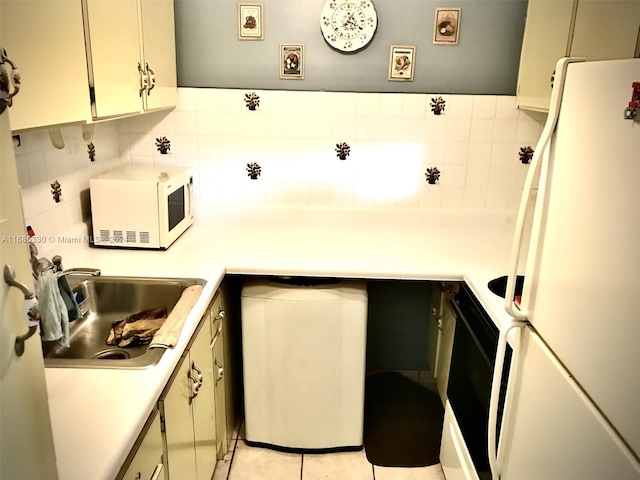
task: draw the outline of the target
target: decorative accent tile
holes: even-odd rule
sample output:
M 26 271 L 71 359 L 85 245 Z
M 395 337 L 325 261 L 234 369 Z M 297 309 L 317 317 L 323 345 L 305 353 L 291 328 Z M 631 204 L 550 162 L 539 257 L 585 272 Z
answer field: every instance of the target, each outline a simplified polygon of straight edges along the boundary
M 340 143 L 336 144 L 336 149 L 335 149 L 337 156 L 340 160 L 346 160 L 346 159 L 350 154 L 350 146 L 345 142 Z
M 160 154 L 166 154 L 170 151 L 171 144 L 170 140 L 163 136 L 164 137 L 160 137 L 156 138 L 156 140 L 155 144 Z
M 246 170 L 248 174 L 249 178 L 254 180 L 258 178 L 261 174 L 261 169 L 260 165 L 255 162 L 251 162 L 253 163 L 248 163 L 247 166 Z
M 432 167 L 434 168 L 427 168 L 425 175 L 426 177 L 426 181 L 430 184 L 434 184 L 438 182 L 440 177 L 441 173 L 437 167 Z
M 525 146 L 520 148 L 519 155 L 519 160 L 524 164 L 528 164 L 531 162 L 534 152 L 534 150 L 530 147 L 532 146 Z
M 93 143 L 94 142 L 91 142 L 87 144 L 87 150 L 90 161 L 93 162 L 95 161 L 95 153 L 96 155 L 95 147 Z
M 61 200 L 62 190 L 61 192 L 61 187 L 60 183 L 56 180 L 51 184 L 51 191 L 53 198 L 56 203 L 59 203 Z
M 431 109 L 434 114 L 435 115 L 439 115 L 443 112 L 444 112 L 446 106 L 446 102 L 440 95 L 439 97 L 435 97 L 431 99 Z
M 245 94 L 245 101 L 246 105 L 245 105 L 250 111 L 254 111 L 259 106 L 260 98 L 255 92 L 253 92 L 249 94 Z

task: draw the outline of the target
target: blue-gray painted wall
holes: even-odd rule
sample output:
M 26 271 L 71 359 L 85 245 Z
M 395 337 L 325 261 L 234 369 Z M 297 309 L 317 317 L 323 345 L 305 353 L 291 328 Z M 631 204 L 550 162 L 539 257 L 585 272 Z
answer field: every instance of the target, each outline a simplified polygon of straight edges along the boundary
M 237 0 L 175 0 L 178 82 L 181 87 L 205 87 L 368 92 L 403 92 L 514 95 L 528 0 L 374 0 L 379 20 L 374 40 L 365 50 L 349 55 L 339 53 L 330 48 L 323 39 L 319 26 L 320 13 L 326 0 L 262 0 L 264 7 L 264 41 L 239 41 L 237 30 Z M 459 44 L 455 46 L 432 44 L 435 7 L 461 7 Z M 389 51 L 392 44 L 416 46 L 415 77 L 413 82 L 388 82 Z M 279 43 L 303 43 L 305 47 L 305 80 L 279 80 Z

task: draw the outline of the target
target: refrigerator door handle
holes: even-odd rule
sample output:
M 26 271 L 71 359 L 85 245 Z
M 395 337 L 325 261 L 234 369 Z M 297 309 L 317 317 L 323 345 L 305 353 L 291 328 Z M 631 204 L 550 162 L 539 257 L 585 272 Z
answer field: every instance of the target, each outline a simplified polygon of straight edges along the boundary
M 527 312 L 516 307 L 514 300 L 518 262 L 522 248 L 526 215 L 529 207 L 534 180 L 541 166 L 540 157 L 544 155 L 548 148 L 551 137 L 557 124 L 568 64 L 586 60 L 582 58 L 575 58 L 565 57 L 558 61 L 556 67 L 556 75 L 552 93 L 547 121 L 535 149 L 525 182 L 517 217 L 509 264 L 507 283 L 505 297 L 505 309 L 510 316 L 517 320 L 527 320 Z M 531 248 L 537 248 L 533 244 Z M 532 238 L 532 242 L 536 241 Z
M 523 328 L 529 324 L 525 321 L 512 320 L 502 326 L 499 334 L 494 365 L 490 395 L 488 424 L 487 437 L 487 443 L 489 464 L 493 480 L 500 480 L 500 470 L 497 455 L 499 444 L 497 436 L 497 421 L 501 386 L 504 364 L 509 332 L 515 328 Z M 509 382 L 511 382 L 514 374 L 513 369 L 510 369 L 509 378 Z M 516 358 L 515 351 L 513 358 Z M 507 417 L 503 413 L 503 418 Z

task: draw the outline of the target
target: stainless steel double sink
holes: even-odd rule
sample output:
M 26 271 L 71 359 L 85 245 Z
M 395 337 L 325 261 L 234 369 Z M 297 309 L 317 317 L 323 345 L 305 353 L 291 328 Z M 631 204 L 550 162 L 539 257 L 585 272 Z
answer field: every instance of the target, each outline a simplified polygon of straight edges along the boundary
M 66 277 L 72 290 L 82 301 L 83 318 L 70 322 L 70 347 L 63 347 L 57 342 L 43 342 L 44 367 L 102 368 L 144 368 L 157 364 L 164 353 L 164 348 L 149 349 L 147 345 L 120 348 L 106 343 L 113 322 L 142 311 L 164 307 L 170 313 L 179 300 L 183 291 L 191 285 L 204 285 L 207 281 L 196 278 L 158 278 L 76 275 Z

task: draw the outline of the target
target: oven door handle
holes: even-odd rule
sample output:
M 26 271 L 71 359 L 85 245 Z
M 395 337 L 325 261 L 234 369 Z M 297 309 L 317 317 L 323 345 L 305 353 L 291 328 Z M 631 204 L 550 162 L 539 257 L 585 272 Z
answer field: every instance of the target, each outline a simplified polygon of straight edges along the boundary
M 496 351 L 496 355 L 493 372 L 490 396 L 487 438 L 487 442 L 489 465 L 491 470 L 492 480 L 500 480 L 500 475 L 497 454 L 499 447 L 499 439 L 497 439 L 497 422 L 500 393 L 509 332 L 515 328 L 522 328 L 528 325 L 528 322 L 521 321 L 510 319 L 500 330 Z M 512 381 L 513 369 L 510 369 L 508 382 Z M 506 412 L 507 407 L 505 399 L 504 411 Z M 514 354 L 512 358 L 516 358 L 516 353 L 514 348 Z M 504 413 L 503 418 L 508 417 Z

